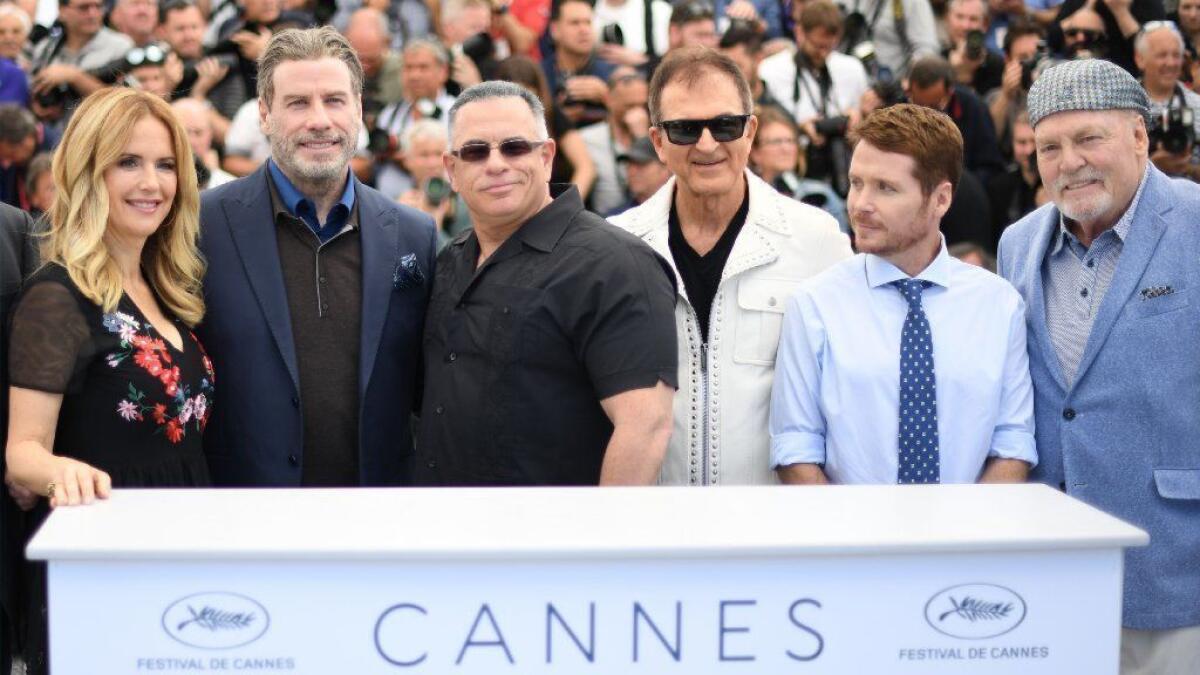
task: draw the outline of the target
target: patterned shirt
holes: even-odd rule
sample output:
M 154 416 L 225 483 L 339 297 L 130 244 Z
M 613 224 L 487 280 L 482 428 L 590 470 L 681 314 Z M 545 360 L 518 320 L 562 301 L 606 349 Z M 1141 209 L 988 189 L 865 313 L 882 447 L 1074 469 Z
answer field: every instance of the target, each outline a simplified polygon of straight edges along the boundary
M 1068 386 L 1073 383 L 1097 313 L 1110 285 L 1150 170 L 1148 166 L 1129 206 L 1113 228 L 1095 238 L 1090 247 L 1086 247 L 1070 232 L 1065 216 L 1060 215 L 1059 230 L 1049 249 L 1043 269 L 1043 280 L 1046 296 L 1046 318 L 1051 340 Z

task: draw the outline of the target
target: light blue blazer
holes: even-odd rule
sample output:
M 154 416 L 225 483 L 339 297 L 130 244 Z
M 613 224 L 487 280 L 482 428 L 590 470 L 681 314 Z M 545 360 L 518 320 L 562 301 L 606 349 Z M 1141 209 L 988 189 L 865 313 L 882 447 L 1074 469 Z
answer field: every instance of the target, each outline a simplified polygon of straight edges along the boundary
M 1059 225 L 1060 211 L 1049 203 L 1007 228 L 999 246 L 999 273 L 1013 284 L 1026 300 L 1030 369 L 1035 392 L 1036 439 L 1040 461 L 1031 478 L 1064 489 L 1069 494 L 1150 532 L 1151 545 L 1126 552 L 1123 625 L 1138 629 L 1162 629 L 1200 624 L 1200 185 L 1171 179 L 1152 166 L 1110 287 L 1099 308 L 1073 385 L 1067 388 L 1047 328 L 1043 273 L 1047 249 Z M 1142 290 L 1166 286 L 1174 291 L 1163 295 L 1161 287 L 1148 299 Z

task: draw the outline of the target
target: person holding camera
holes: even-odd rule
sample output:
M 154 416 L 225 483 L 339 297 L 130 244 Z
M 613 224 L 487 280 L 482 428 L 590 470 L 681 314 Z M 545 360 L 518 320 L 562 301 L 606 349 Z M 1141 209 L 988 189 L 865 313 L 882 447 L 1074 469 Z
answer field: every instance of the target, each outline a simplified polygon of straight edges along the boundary
M 924 55 L 937 54 L 939 50 L 935 20 L 929 0 L 838 0 L 844 11 L 845 19 L 842 47 L 844 51 L 872 62 L 873 75 L 883 80 L 897 79 L 907 72 L 910 61 Z
M 1023 111 L 1013 120 L 1011 149 L 1012 161 L 1004 172 L 993 176 L 987 186 L 988 198 L 991 209 L 991 223 L 994 237 L 987 243 L 991 251 L 995 251 L 1004 229 L 1048 201 L 1049 197 L 1042 183 L 1037 163 L 1035 138 L 1028 114 Z
M 595 28 L 601 41 L 599 52 L 601 57 L 615 64 L 633 66 L 642 66 L 656 60 L 666 52 L 672 7 L 666 0 L 597 0 L 594 9 Z
M 1200 128 L 1196 110 L 1200 108 L 1200 96 L 1181 84 L 1184 45 L 1183 36 L 1171 22 L 1151 22 L 1144 27 L 1135 40 L 1134 59 L 1142 73 L 1142 84 L 1148 95 L 1150 104 L 1151 120 L 1148 130 L 1150 146 L 1150 161 L 1163 172 L 1172 176 L 1184 176 L 1193 180 L 1200 180 L 1200 162 L 1195 141 Z
M 242 79 L 231 71 L 238 61 L 234 54 L 208 55 L 203 44 L 203 37 L 207 29 L 207 23 L 203 13 L 193 0 L 169 0 L 160 7 L 159 35 L 182 64 L 182 74 L 175 87 L 173 96 L 176 100 L 190 97 L 210 105 L 209 115 L 215 136 L 222 139 L 227 132 L 232 118 L 240 107 L 248 98 Z
M 145 47 L 156 42 L 158 38 L 159 14 L 158 3 L 154 0 L 116 0 L 109 15 L 109 23 L 113 29 L 129 37 L 136 47 Z
M 988 8 L 985 0 L 949 0 L 945 24 L 950 44 L 942 53 L 954 68 L 958 84 L 968 85 L 981 96 L 1001 85 L 1005 62 L 1001 56 L 986 46 L 986 33 L 988 25 Z
M 712 4 L 705 0 L 681 0 L 673 6 L 668 31 L 668 51 L 686 47 L 701 46 L 715 49 L 718 44 L 719 36 L 717 31 L 716 14 Z
M 593 29 L 593 13 L 590 0 L 560 0 L 554 3 L 549 30 L 553 46 L 542 61 L 542 68 L 556 106 L 578 127 L 604 120 L 607 114 L 606 101 L 608 90 L 607 81 L 615 69 L 615 65 L 598 56 L 596 49 L 597 38 Z
M 858 103 L 870 85 L 863 63 L 853 57 L 834 51 L 844 30 L 841 10 L 829 0 L 813 0 L 805 4 L 795 30 L 799 48 L 794 55 L 783 51 L 765 59 L 758 71 L 771 95 L 794 117 L 806 140 L 808 175 L 813 178 L 831 180 L 839 194 L 846 194 L 845 174 L 849 154 L 843 136 L 859 117 Z
M 596 178 L 589 196 L 590 209 L 597 213 L 607 214 L 627 203 L 632 189 L 628 182 L 626 171 L 627 163 L 623 164 L 618 160 L 640 139 L 648 136 L 650 124 L 648 109 L 648 84 L 644 75 L 631 66 L 618 66 L 609 80 L 608 115 L 605 121 L 584 127 L 579 131 L 595 168 Z
M 1035 67 L 1045 58 L 1042 27 L 1031 21 L 1019 21 L 1012 24 L 1004 37 L 1003 46 L 1005 57 L 1003 73 L 1000 87 L 987 94 L 986 100 L 997 137 L 1001 139 L 1002 145 L 1006 146 L 1011 134 L 1013 120 L 1024 110 L 1027 91 L 1033 80 Z
M 449 139 L 447 127 L 438 120 L 424 119 L 415 122 L 406 129 L 399 139 L 400 150 L 403 156 L 402 165 L 412 180 L 412 187 L 400 195 L 397 202 L 423 212 L 431 217 L 437 229 L 438 249 L 444 246 L 454 237 L 471 227 L 470 219 L 460 197 L 452 191 L 445 172 L 442 157 L 449 147 Z
M 963 137 L 965 167 L 974 174 L 981 184 L 986 184 L 991 175 L 1002 170 L 1003 164 L 994 128 L 986 106 L 969 88 L 954 84 L 954 71 L 949 62 L 939 56 L 928 56 L 915 61 L 910 70 L 907 90 L 908 98 L 912 103 L 944 112 L 952 119 Z
M 1081 49 L 1078 42 L 1082 35 L 1072 37 L 1069 32 L 1084 29 L 1092 32 L 1086 50 L 1096 58 L 1101 58 L 1117 64 L 1135 76 L 1137 71 L 1133 56 L 1133 41 L 1144 23 L 1166 19 L 1164 4 L 1161 0 L 1065 0 L 1059 8 L 1058 21 L 1063 33 L 1063 44 L 1068 48 L 1069 58 L 1081 58 L 1077 55 Z M 1058 38 L 1052 29 L 1051 36 L 1052 47 L 1056 46 Z
M 104 4 L 99 0 L 59 0 L 58 20 L 48 36 L 37 45 L 32 58 L 31 109 L 40 119 L 51 122 L 62 120 L 67 109 L 83 97 L 101 88 L 104 83 L 89 73 L 123 57 L 134 45 L 130 38 L 103 25 Z
M 422 119 L 431 119 L 446 123 L 446 113 L 456 100 L 445 89 L 450 76 L 450 56 L 447 50 L 433 38 L 414 38 L 405 45 L 402 55 L 401 79 L 403 99 L 398 103 L 384 107 L 377 117 L 376 131 L 372 133 L 370 148 L 377 158 L 376 187 L 387 196 L 395 198 L 412 187 L 412 182 L 400 166 L 403 157 L 398 151 L 398 139 L 413 122 Z

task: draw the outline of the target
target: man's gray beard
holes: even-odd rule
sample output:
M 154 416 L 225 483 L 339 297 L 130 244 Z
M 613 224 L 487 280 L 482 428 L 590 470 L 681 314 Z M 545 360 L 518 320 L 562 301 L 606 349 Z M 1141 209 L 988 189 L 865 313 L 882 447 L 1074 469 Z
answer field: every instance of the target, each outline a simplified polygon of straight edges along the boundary
M 272 152 L 272 157 L 286 173 L 310 185 L 321 185 L 344 180 L 349 162 L 354 153 L 358 134 L 358 128 L 349 131 L 343 140 L 341 156 L 327 162 L 317 163 L 299 160 L 295 154 L 296 146 L 287 139 L 269 129 L 268 137 Z

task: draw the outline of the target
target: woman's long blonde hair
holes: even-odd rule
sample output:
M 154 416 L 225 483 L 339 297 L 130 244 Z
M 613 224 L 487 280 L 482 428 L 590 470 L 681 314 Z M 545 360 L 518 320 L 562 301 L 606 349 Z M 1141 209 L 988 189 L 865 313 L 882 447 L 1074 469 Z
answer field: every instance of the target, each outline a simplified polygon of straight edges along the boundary
M 199 196 L 192 153 L 185 132 L 167 103 L 155 95 L 127 88 L 106 88 L 89 95 L 76 110 L 55 153 L 51 169 L 57 192 L 49 212 L 50 228 L 42 248 L 43 261 L 61 264 L 84 295 L 107 312 L 114 311 L 123 291 L 120 271 L 105 242 L 110 208 L 104 173 L 118 161 L 138 122 L 150 115 L 162 122 L 170 133 L 176 162 L 177 190 L 167 217 L 143 247 L 142 264 L 145 275 L 166 309 L 192 328 L 201 321 L 205 309 L 200 285 L 206 266 L 197 247 Z

